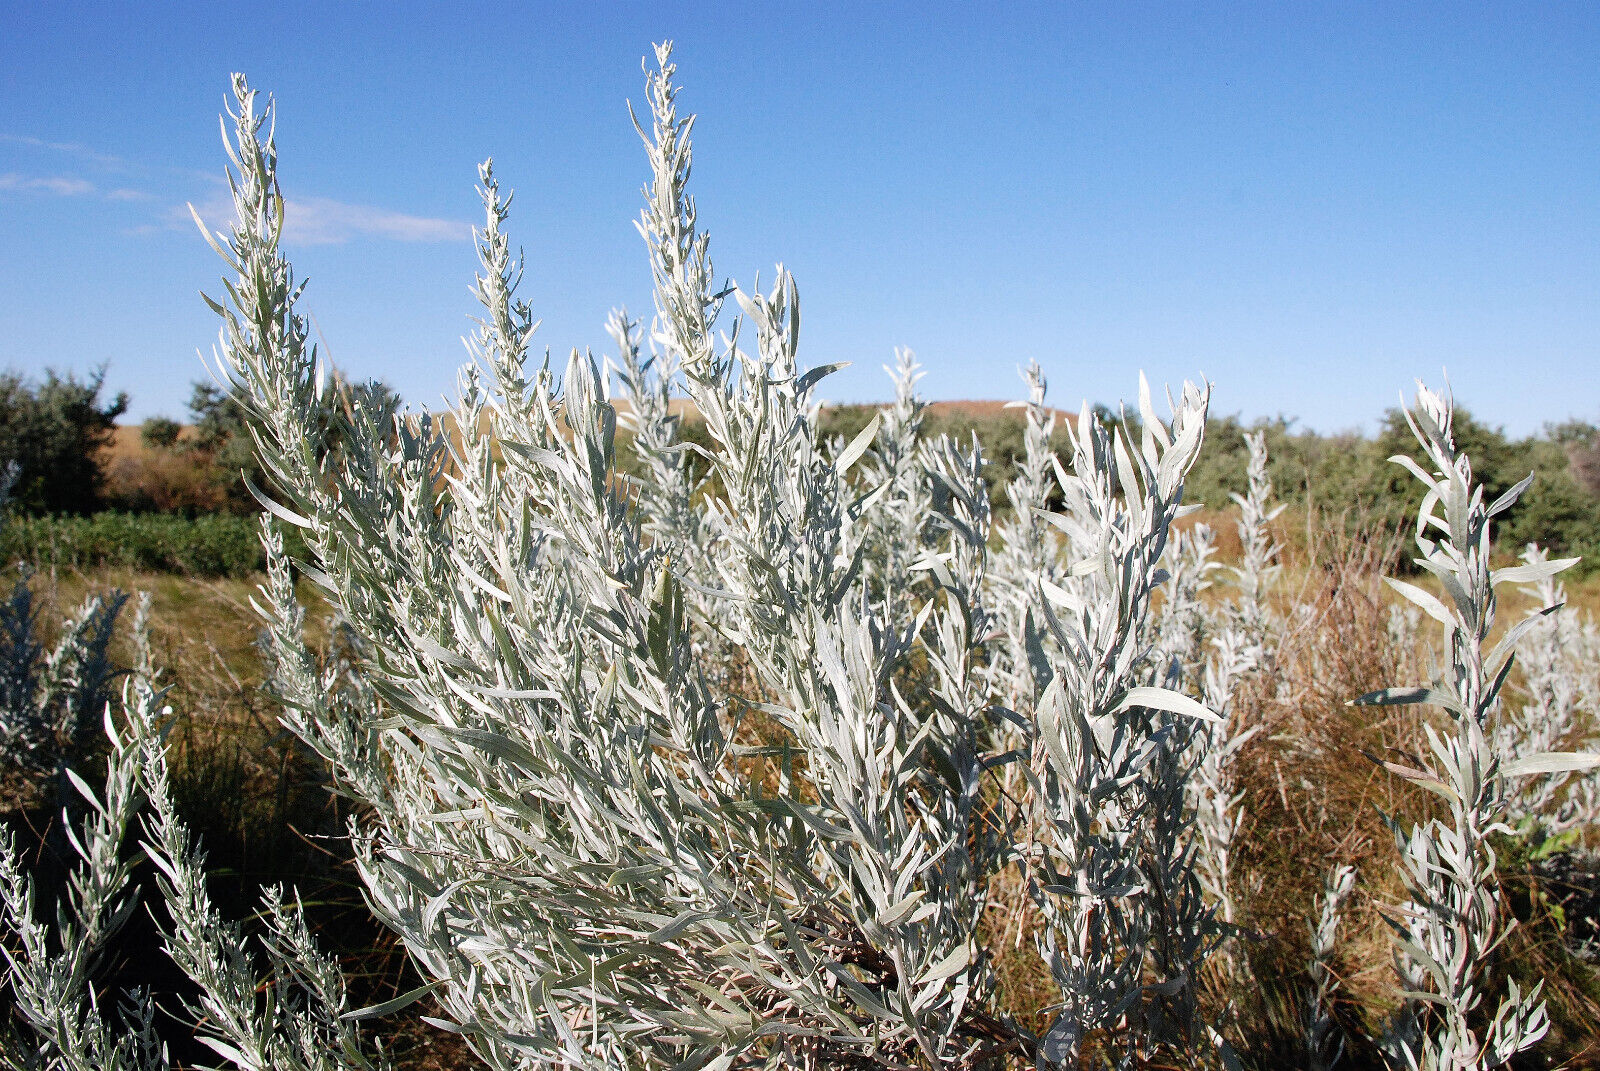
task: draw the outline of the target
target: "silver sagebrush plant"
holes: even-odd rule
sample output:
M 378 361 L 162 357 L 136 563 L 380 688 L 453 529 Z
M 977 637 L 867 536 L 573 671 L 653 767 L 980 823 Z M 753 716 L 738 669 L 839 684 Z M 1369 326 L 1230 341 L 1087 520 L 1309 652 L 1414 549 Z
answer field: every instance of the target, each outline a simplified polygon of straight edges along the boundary
M 456 427 L 363 406 L 335 412 L 296 303 L 301 289 L 278 250 L 283 208 L 267 116 L 237 81 L 232 184 L 239 222 L 213 242 L 235 271 L 224 302 L 222 351 L 274 489 L 266 508 L 305 531 L 308 575 L 366 641 L 365 677 L 382 709 L 336 708 L 300 653 L 292 591 L 276 578 L 265 592 L 287 719 L 371 813 L 352 833 L 374 910 L 403 937 L 453 1024 L 492 1066 L 726 1066 L 753 1059 L 808 1066 L 915 1059 L 950 1067 L 1017 1047 L 1063 1061 L 1086 1029 L 1128 1031 L 1132 1048 L 1167 1039 L 1150 1004 L 1190 1007 L 1188 974 L 1210 949 L 1210 920 L 1198 897 L 1182 795 L 1191 760 L 1179 720 L 1212 715 L 1161 684 L 1141 637 L 1159 559 L 1204 427 L 1205 393 L 1187 387 L 1170 431 L 1144 402 L 1138 445 L 1082 415 L 1071 475 L 1031 442 L 1032 482 L 1054 479 L 1066 501 L 1065 543 L 1035 520 L 1047 489 L 1027 487 L 1031 573 L 1014 573 L 999 617 L 986 593 L 989 519 L 981 453 L 948 440 L 922 441 L 914 364 L 900 358 L 896 407 L 846 445 L 820 441 L 813 389 L 830 368 L 800 371 L 797 290 L 782 270 L 768 290 L 718 287 L 687 188 L 690 120 L 679 117 L 667 48 L 647 83 L 651 114 L 639 128 L 654 172 L 641 222 L 656 284 L 649 358 L 625 313 L 612 321 L 640 466 L 631 477 L 616 472 L 617 411 L 597 362 L 574 352 L 562 373 L 529 359 L 533 314 L 514 294 L 519 273 L 503 231 L 509 203 L 486 164 L 479 292 L 485 311 Z M 988 1006 L 993 981 L 976 937 L 988 880 L 1006 858 L 1004 806 L 984 797 L 983 782 L 1015 756 L 992 748 L 1002 721 L 1024 736 L 1036 770 L 1038 851 L 1023 852 L 1054 925 L 1046 947 L 1071 1007 L 1044 1047 Z M 991 642 L 1007 613 L 1018 662 L 1002 676 L 1053 696 L 1036 717 L 994 703 Z M 669 403 L 680 382 L 714 442 L 705 457 L 715 493 L 696 493 Z M 334 463 L 314 450 L 317 419 L 339 421 L 349 446 Z M 735 678 L 705 665 L 711 651 L 741 667 Z M 723 334 L 716 324 L 728 296 L 741 310 Z M 1092 950 L 1076 950 L 1083 921 L 1099 927 Z M 913 664 L 933 674 L 916 688 L 903 672 Z M 1072 559 L 1072 580 L 1047 562 Z M 287 574 L 273 542 L 273 578 Z
M 1197 523 L 1190 527 L 1173 531 L 1164 565 L 1167 577 L 1163 585 L 1163 601 L 1156 619 L 1156 644 L 1164 656 L 1175 661 L 1179 672 L 1192 689 L 1202 675 L 1201 667 L 1206 661 L 1206 647 L 1215 630 L 1214 614 L 1203 597 L 1213 584 L 1212 574 L 1223 567 L 1215 560 L 1215 533 L 1209 525 Z
M 740 299 L 758 349 L 713 349 L 705 308 L 714 303 L 690 266 L 704 260 L 681 189 L 688 154 L 665 69 L 653 78 L 651 149 L 658 175 L 644 222 L 658 276 L 658 338 L 672 353 L 724 451 L 714 457 L 727 500 L 713 500 L 704 518 L 722 547 L 700 565 L 721 637 L 738 645 L 762 687 L 738 709 L 715 699 L 698 667 L 673 546 L 645 538 L 634 503 L 676 467 L 655 465 L 638 491 L 614 477 L 616 414 L 594 361 L 575 353 L 562 377 L 526 362 L 532 317 L 512 293 L 516 274 L 498 238 L 507 205 L 485 167 L 484 326 L 474 342 L 496 392 L 487 408 L 470 375 L 459 442 L 428 420 L 413 426 L 373 412 L 336 469 L 316 463 L 307 419 L 325 406 L 288 267 L 276 253 L 282 208 L 253 95 L 239 83 L 235 191 L 241 220 L 224 248 L 240 271 L 225 316 L 224 353 L 257 420 L 256 439 L 284 504 L 274 512 L 306 529 L 317 581 L 372 647 L 368 674 L 389 715 L 329 713 L 313 680 L 284 690 L 300 728 L 374 817 L 356 833 L 362 871 L 378 913 L 404 937 L 456 1025 L 492 1065 L 601 1066 L 723 1062 L 758 1046 L 803 1062 L 839 1048 L 869 1052 L 911 1045 L 942 1059 L 971 986 L 976 887 L 947 892 L 967 837 L 945 827 L 973 776 L 905 805 L 929 731 L 892 700 L 887 676 L 914 636 L 882 629 L 866 610 L 857 563 L 840 556 L 856 495 L 843 478 L 855 456 L 828 457 L 817 448 L 807 377 L 795 369 L 793 283 Z M 793 739 L 792 757 L 734 744 L 729 731 L 755 710 L 777 720 Z M 740 777 L 739 758 L 773 759 L 776 795 Z M 276 629 L 285 666 L 294 663 L 292 626 Z M 271 594 L 279 620 L 293 621 L 282 587 Z
M 1597 675 L 1596 650 L 1586 639 L 1582 622 L 1566 605 L 1566 591 L 1554 574 L 1544 574 L 1520 587 L 1533 601 L 1530 626 L 1519 653 L 1521 703 L 1499 722 L 1494 742 L 1501 755 L 1511 759 L 1529 758 L 1569 747 L 1595 744 L 1596 725 L 1592 708 L 1585 711 L 1585 684 Z M 1537 836 L 1559 834 L 1595 824 L 1600 816 L 1593 808 L 1595 772 L 1573 781 L 1571 770 L 1561 770 L 1524 779 L 1510 787 L 1506 803 L 1507 817 L 1514 826 Z M 1531 569 L 1540 570 L 1548 560 L 1547 551 L 1533 543 L 1526 547 L 1520 559 Z
M 1197 762 L 1189 786 L 1194 814 L 1197 864 L 1202 884 L 1224 923 L 1233 924 L 1238 913 L 1234 845 L 1245 817 L 1242 808 L 1244 793 L 1236 786 L 1233 768 L 1243 748 L 1259 733 L 1259 726 L 1248 725 L 1236 707 L 1235 697 L 1244 680 L 1270 660 L 1276 646 L 1276 613 L 1266 598 L 1282 567 L 1275 562 L 1281 549 L 1273 542 L 1269 526 L 1285 507 L 1272 504 L 1264 432 L 1245 433 L 1249 454 L 1247 495 L 1231 495 L 1240 513 L 1236 522 L 1242 546 L 1241 564 L 1231 570 L 1237 596 L 1226 602 L 1207 603 L 1202 596 L 1211 586 L 1210 574 L 1222 567 L 1213 561 L 1214 537 L 1210 528 L 1201 523 L 1175 535 L 1169 550 L 1164 602 L 1157 623 L 1158 647 L 1171 659 L 1188 692 L 1221 717 L 1199 731 Z M 1223 960 L 1228 974 L 1232 975 L 1233 958 Z
M 38 636 L 38 610 L 26 565 L 17 565 L 20 574 L 0 606 L 0 776 L 29 779 L 42 773 L 55 773 L 58 800 L 71 804 L 77 798 L 66 779 L 66 771 L 92 747 L 98 736 L 102 713 L 111 696 L 115 676 L 109 652 L 114 628 L 129 596 L 119 591 L 90 596 L 64 624 L 59 639 L 48 652 Z M 4 525 L 4 514 L 16 475 L 15 466 L 0 472 L 0 525 Z
M 1055 480 L 1053 469 L 1055 457 L 1050 444 L 1056 421 L 1055 412 L 1046 406 L 1047 383 L 1038 364 L 1030 364 L 1024 373 L 1029 395 L 1021 405 L 1024 411 L 1024 452 L 1004 490 L 1012 513 L 997 527 L 998 543 L 992 562 L 994 612 L 1002 644 L 993 672 L 1005 704 L 1021 713 L 1032 711 L 1047 669 L 1037 657 L 1039 620 L 1033 610 L 1036 587 L 1042 582 L 1054 583 L 1060 578 L 1063 558 L 1061 541 L 1045 521 Z
M 1277 560 L 1282 548 L 1274 542 L 1270 525 L 1286 508 L 1284 503 L 1271 504 L 1273 489 L 1268 472 L 1268 455 L 1265 430 L 1245 434 L 1249 455 L 1247 470 L 1247 492 L 1243 496 L 1236 493 L 1229 496 L 1239 509 L 1237 526 L 1242 548 L 1240 564 L 1232 571 L 1241 596 L 1235 607 L 1241 622 L 1249 632 L 1258 637 L 1269 625 L 1272 614 L 1266 599 L 1283 567 Z
M 1410 828 L 1392 822 L 1408 901 L 1393 908 L 1389 919 L 1404 989 L 1411 995 L 1384 1044 L 1392 1059 L 1404 1067 L 1446 1070 L 1500 1067 L 1539 1039 L 1549 1027 L 1538 984 L 1525 993 L 1512 981 L 1480 1037 L 1474 1015 L 1482 1002 L 1489 959 L 1505 934 L 1491 833 L 1504 829 L 1512 779 L 1594 766 L 1600 758 L 1582 753 L 1551 753 L 1513 758 L 1496 753 L 1496 725 L 1502 716 L 1501 695 L 1519 641 L 1538 624 L 1538 616 L 1517 623 L 1491 646 L 1499 584 L 1536 582 L 1572 565 L 1575 560 L 1537 561 L 1497 570 L 1490 566 L 1491 521 L 1513 505 L 1532 480 L 1532 475 L 1489 504 L 1467 458 L 1454 442 L 1452 401 L 1419 385 L 1414 406 L 1405 413 L 1424 458 L 1396 457 L 1427 488 L 1416 523 L 1417 563 L 1444 590 L 1443 600 L 1416 584 L 1390 579 L 1391 587 L 1442 627 L 1449 662 L 1432 686 L 1389 689 L 1360 698 L 1366 704 L 1426 704 L 1444 712 L 1444 720 L 1422 724 L 1430 753 L 1382 765 L 1437 797 L 1442 813 Z
M 1343 907 L 1353 890 L 1356 873 L 1352 866 L 1340 864 L 1333 867 L 1326 875 L 1316 921 L 1309 924 L 1311 958 L 1309 964 L 1310 985 L 1306 997 L 1303 1022 L 1306 1064 L 1308 1071 L 1330 1071 L 1341 1060 L 1345 1047 L 1345 1041 L 1332 1014 L 1331 1001 L 1338 984 L 1332 965 Z
M 153 1007 L 143 995 L 132 996 L 126 1025 L 103 1016 L 94 997 L 93 978 L 106 947 L 137 906 L 127 886 L 132 864 L 124 858 L 123 844 L 143 802 L 141 767 L 145 719 L 120 728 L 106 706 L 101 706 L 110 747 L 106 783 L 98 794 L 76 773 L 69 774 L 79 808 L 88 805 L 89 820 L 66 837 L 76 858 L 60 903 L 54 905 L 54 927 L 46 925 L 33 878 L 23 869 L 14 837 L 7 834 L 0 846 L 0 914 L 9 938 L 4 945 L 8 981 L 26 1037 L 12 1036 L 5 1047 L 8 1064 L 20 1067 L 60 1067 L 78 1070 L 156 1067 L 160 1054 L 153 1029 Z M 146 650 L 143 613 L 135 632 L 140 650 Z M 132 684 L 144 706 L 151 702 L 141 682 Z M 71 815 L 62 815 L 60 828 L 73 829 Z
M 1086 407 L 1068 427 L 1073 450 L 1071 472 L 1054 464 L 1065 511 L 1046 516 L 1063 533 L 1073 565 L 1063 584 L 1037 580 L 1032 613 L 1048 627 L 1030 640 L 1048 673 L 1031 732 L 1036 843 L 1028 847 L 1030 876 L 1046 923 L 1039 945 L 1061 990 L 1063 1007 L 1040 1049 L 1052 1061 L 1074 1060 L 1087 1034 L 1131 1015 L 1128 1056 L 1173 1028 L 1182 1036 L 1188 1024 L 1164 1022 L 1171 1009 L 1192 997 L 1192 970 L 1211 948 L 1211 920 L 1198 906 L 1198 884 L 1185 829 L 1190 730 L 1174 718 L 1216 720 L 1201 704 L 1169 688 L 1143 636 L 1151 594 L 1164 577 L 1159 568 L 1170 526 L 1181 508 L 1182 480 L 1202 444 L 1207 392 L 1186 386 L 1170 428 L 1157 417 L 1141 381 L 1139 442 L 1133 446 L 1124 426 L 1107 430 Z M 1147 966 L 1162 979 L 1156 990 L 1144 986 Z

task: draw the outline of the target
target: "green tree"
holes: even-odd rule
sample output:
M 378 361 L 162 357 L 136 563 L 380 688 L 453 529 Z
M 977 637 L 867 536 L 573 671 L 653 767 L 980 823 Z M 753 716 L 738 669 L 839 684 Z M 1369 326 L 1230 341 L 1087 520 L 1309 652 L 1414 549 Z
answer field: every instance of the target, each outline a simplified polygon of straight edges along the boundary
M 0 373 L 0 469 L 15 464 L 19 474 L 12 494 L 18 507 L 26 512 L 84 514 L 101 507 L 105 476 L 103 451 L 111 442 L 117 417 L 127 410 L 128 396 L 121 392 L 107 404 L 101 397 L 106 367 L 102 366 L 81 381 L 73 374 L 46 370 L 42 382 L 32 383 L 16 372 Z
M 1569 421 L 1546 428 L 1546 437 L 1562 446 L 1567 457 L 1570 474 L 1575 484 L 1593 497 L 1600 498 L 1600 429 L 1589 423 L 1578 421 Z

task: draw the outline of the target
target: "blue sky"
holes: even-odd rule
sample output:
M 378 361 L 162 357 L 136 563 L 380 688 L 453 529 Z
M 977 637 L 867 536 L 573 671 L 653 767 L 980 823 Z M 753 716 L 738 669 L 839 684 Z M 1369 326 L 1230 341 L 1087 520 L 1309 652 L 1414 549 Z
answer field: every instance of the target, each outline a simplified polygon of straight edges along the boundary
M 560 356 L 576 345 L 605 350 L 604 319 L 614 305 L 649 313 L 648 270 L 633 222 L 646 170 L 625 106 L 642 98 L 640 59 L 659 38 L 675 39 L 685 108 L 699 113 L 694 188 L 719 272 L 746 284 L 781 260 L 800 283 L 805 362 L 854 361 L 824 389 L 832 400 L 879 400 L 895 345 L 917 351 L 934 398 L 1014 398 L 1019 364 L 1040 360 L 1059 404 L 1132 396 L 1142 367 L 1154 382 L 1210 377 L 1217 412 L 1292 416 L 1321 431 L 1369 426 L 1414 378 L 1449 376 L 1462 403 L 1516 434 L 1568 416 L 1600 421 L 1600 6 L 1541 4 L 622 5 L 6 5 L 0 21 L 0 369 L 109 367 L 107 386 L 132 394 L 131 417 L 179 415 L 217 327 L 196 292 L 217 292 L 222 266 L 187 220 L 187 201 L 221 223 L 219 111 L 233 69 L 279 100 L 281 176 L 292 207 L 289 255 L 310 283 L 305 304 L 341 368 L 390 382 L 412 403 L 435 405 L 452 390 L 470 325 L 475 164 L 488 155 L 518 194 L 510 229 L 530 259 L 524 294 L 545 321 L 539 337 Z

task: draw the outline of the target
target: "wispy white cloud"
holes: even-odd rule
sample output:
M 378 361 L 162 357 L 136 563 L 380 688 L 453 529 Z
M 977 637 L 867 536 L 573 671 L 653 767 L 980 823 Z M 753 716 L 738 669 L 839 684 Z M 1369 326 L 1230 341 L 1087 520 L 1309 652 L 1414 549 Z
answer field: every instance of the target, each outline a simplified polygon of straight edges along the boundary
M 406 242 L 448 242 L 469 240 L 472 234 L 470 224 L 438 218 L 418 216 L 367 205 L 359 205 L 321 197 L 294 198 L 286 198 L 284 213 L 284 238 L 286 242 L 302 245 L 335 245 L 366 237 Z M 219 197 L 194 207 L 209 228 L 216 229 L 233 217 L 232 201 Z M 172 213 L 172 222 L 185 228 L 194 225 L 186 205 Z
M 13 146 L 74 157 L 103 170 L 130 176 L 134 181 L 150 179 L 151 175 L 180 176 L 188 179 L 218 180 L 215 171 L 178 166 L 166 162 L 157 163 L 147 160 L 133 160 L 117 155 L 100 151 L 83 143 L 54 140 L 33 135 L 0 132 L 0 146 Z
M 109 167 L 123 167 L 127 163 L 119 156 L 103 153 L 78 143 L 55 141 L 31 135 L 0 133 L 0 143 L 43 149 L 76 157 Z
M 60 196 L 82 196 L 94 193 L 97 187 L 91 182 L 81 178 L 69 176 L 28 176 L 13 172 L 0 173 L 0 191 L 39 193 Z
M 464 223 L 437 218 L 421 217 L 370 206 L 351 204 L 331 199 L 314 198 L 287 199 L 284 212 L 286 240 L 303 244 L 341 244 L 357 237 L 376 237 L 408 242 L 433 242 L 467 240 L 472 230 Z
M 302 245 L 337 245 L 364 238 L 406 242 L 448 242 L 469 240 L 472 231 L 469 223 L 417 215 L 322 197 L 288 198 L 285 210 L 285 241 Z M 0 133 L 0 143 L 72 156 L 95 166 L 124 173 L 121 186 L 107 179 L 104 190 L 86 177 L 55 175 L 28 175 L 16 171 L 0 173 L 0 192 L 27 193 L 61 196 L 95 196 L 111 202 L 138 203 L 156 199 L 146 188 L 150 168 L 75 142 L 57 141 L 28 134 Z M 170 172 L 203 181 L 213 192 L 196 200 L 201 218 L 214 228 L 231 218 L 233 209 L 225 186 L 217 175 L 172 168 Z M 148 234 L 161 229 L 188 229 L 194 225 L 187 206 L 178 206 L 123 230 L 127 235 Z

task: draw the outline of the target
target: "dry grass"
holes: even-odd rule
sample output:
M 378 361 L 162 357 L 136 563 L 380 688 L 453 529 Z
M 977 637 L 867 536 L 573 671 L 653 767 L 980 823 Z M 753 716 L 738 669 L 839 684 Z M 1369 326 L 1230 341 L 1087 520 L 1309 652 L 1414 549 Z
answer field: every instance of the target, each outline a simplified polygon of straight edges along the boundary
M 1288 577 L 1286 602 L 1305 608 L 1290 624 L 1272 666 L 1243 690 L 1237 711 L 1245 724 L 1263 727 L 1241 754 L 1236 767 L 1246 816 L 1239 837 L 1246 939 L 1241 946 L 1248 979 L 1256 982 L 1229 995 L 1238 1002 L 1240 1018 L 1264 1041 L 1287 1046 L 1293 1022 L 1284 1023 L 1284 1013 L 1298 1008 L 1302 974 L 1309 952 L 1307 917 L 1314 909 L 1327 871 L 1338 863 L 1359 868 L 1359 892 L 1347 909 L 1337 970 L 1347 995 L 1371 1016 L 1385 1010 L 1392 990 L 1388 933 L 1376 908 L 1397 898 L 1392 840 L 1379 811 L 1406 818 L 1426 803 L 1366 757 L 1393 749 L 1413 751 L 1421 731 L 1405 708 L 1355 708 L 1349 702 L 1358 695 L 1405 680 L 1411 667 L 1387 642 L 1387 594 L 1380 580 L 1397 551 L 1389 541 L 1343 537 L 1332 525 L 1309 546 Z

